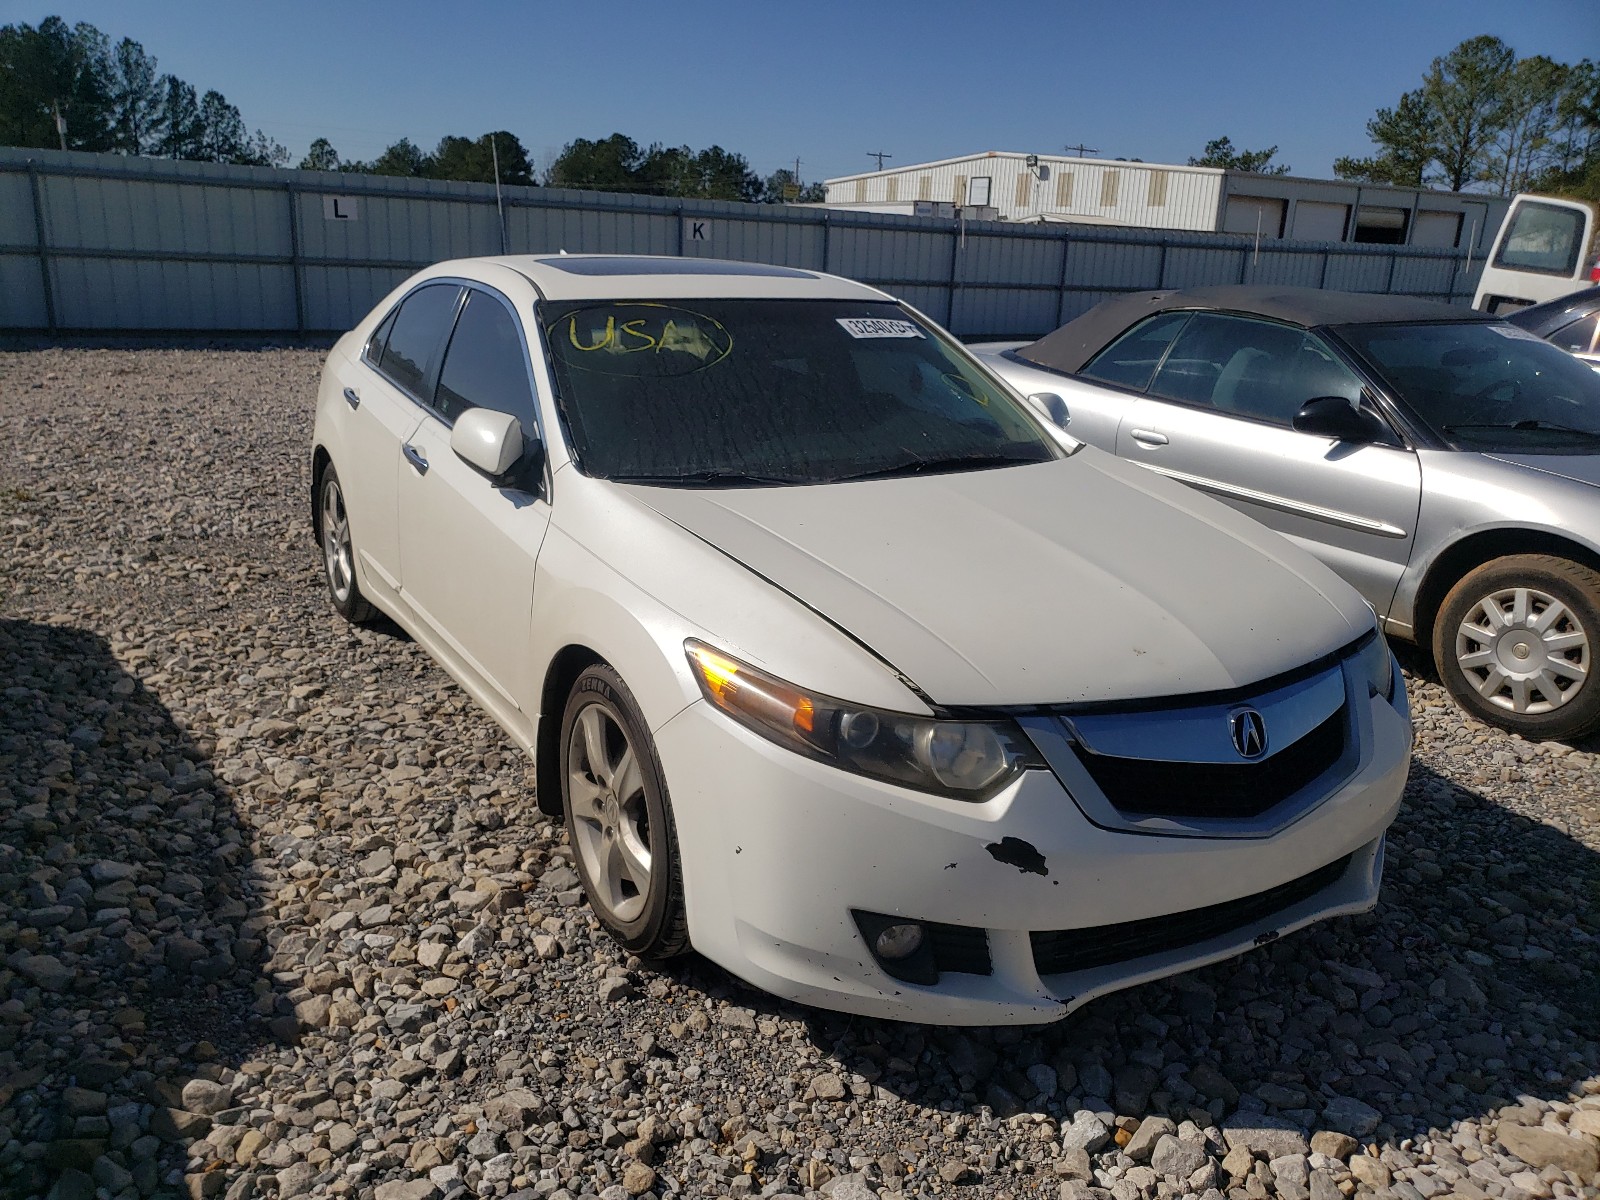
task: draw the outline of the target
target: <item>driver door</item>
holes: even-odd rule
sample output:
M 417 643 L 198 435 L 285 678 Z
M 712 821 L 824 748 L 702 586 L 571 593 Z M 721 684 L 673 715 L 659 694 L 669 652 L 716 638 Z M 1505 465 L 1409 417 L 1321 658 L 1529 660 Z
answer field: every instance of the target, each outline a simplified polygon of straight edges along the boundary
M 480 700 L 510 726 L 531 737 L 530 699 L 538 693 L 528 655 L 536 559 L 551 518 L 547 485 L 534 492 L 497 484 L 455 454 L 449 443 L 454 420 L 469 407 L 483 406 L 515 416 L 523 428 L 524 445 L 536 453 L 539 428 L 527 353 L 512 306 L 496 294 L 471 287 L 449 340 L 427 415 L 402 448 L 398 509 L 402 597 L 445 657 Z
M 1219 313 L 1194 313 L 1178 334 L 1143 396 L 1129 407 L 1117 433 L 1117 454 L 1215 496 L 1301 545 L 1356 587 L 1380 614 L 1386 614 L 1413 547 L 1421 489 L 1419 460 L 1392 432 L 1380 441 L 1358 444 L 1295 431 L 1293 417 L 1309 399 L 1336 395 L 1376 413 L 1359 379 L 1322 339 L 1310 332 L 1274 322 Z

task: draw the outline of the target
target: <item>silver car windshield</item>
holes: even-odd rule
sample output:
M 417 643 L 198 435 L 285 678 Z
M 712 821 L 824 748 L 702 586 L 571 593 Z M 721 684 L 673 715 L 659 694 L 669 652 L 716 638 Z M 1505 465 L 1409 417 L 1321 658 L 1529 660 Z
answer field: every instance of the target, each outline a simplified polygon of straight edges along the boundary
M 741 486 L 824 483 L 873 477 L 985 469 L 1051 460 L 1061 454 L 1003 389 L 935 331 L 897 304 L 824 300 L 587 301 L 542 306 L 540 316 L 558 388 L 560 406 L 580 470 L 612 480 L 687 486 Z
M 1522 329 L 1500 322 L 1454 322 L 1435 324 L 1346 326 L 1337 334 L 1361 354 L 1394 389 L 1419 420 L 1450 445 L 1462 450 L 1560 454 L 1600 453 L 1600 376 L 1588 365 Z

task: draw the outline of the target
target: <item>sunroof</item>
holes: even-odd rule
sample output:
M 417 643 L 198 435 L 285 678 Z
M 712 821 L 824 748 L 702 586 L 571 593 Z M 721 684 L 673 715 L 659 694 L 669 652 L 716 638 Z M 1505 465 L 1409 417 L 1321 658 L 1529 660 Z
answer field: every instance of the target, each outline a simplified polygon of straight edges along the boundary
M 741 276 L 816 279 L 813 273 L 780 266 L 687 258 L 669 258 L 610 256 L 569 256 L 545 259 L 543 264 L 572 274 L 592 276 L 663 275 L 696 275 Z

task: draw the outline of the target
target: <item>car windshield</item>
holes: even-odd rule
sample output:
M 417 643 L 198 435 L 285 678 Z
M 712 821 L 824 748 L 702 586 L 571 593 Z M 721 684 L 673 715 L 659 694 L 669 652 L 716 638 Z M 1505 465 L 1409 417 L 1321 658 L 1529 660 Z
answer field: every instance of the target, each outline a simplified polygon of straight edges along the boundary
M 1556 454 L 1600 453 L 1600 375 L 1583 363 L 1523 329 L 1500 322 L 1453 322 L 1433 324 L 1349 326 L 1337 332 L 1372 364 L 1427 427 L 1453 447 L 1463 450 Z
M 687 486 L 734 486 L 804 484 L 896 475 L 984 469 L 1054 459 L 1060 452 L 1000 386 L 937 332 L 898 304 L 831 300 L 706 300 L 585 302 L 544 305 L 540 316 L 556 378 L 562 411 L 580 469 L 588 474 L 620 481 Z

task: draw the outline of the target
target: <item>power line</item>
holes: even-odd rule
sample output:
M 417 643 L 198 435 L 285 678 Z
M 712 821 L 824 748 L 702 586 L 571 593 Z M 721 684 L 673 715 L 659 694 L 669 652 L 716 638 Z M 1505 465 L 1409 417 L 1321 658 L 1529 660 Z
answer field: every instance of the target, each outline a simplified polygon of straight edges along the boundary
M 874 157 L 877 161 L 877 170 L 881 171 L 883 168 L 883 163 L 884 159 L 893 157 L 893 155 L 886 152 L 876 151 L 878 152 L 866 152 L 868 157 Z
M 1098 148 L 1093 148 L 1087 147 L 1081 144 L 1075 145 L 1067 145 L 1063 147 L 1063 152 L 1076 152 L 1078 157 L 1083 157 L 1089 153 L 1099 153 Z

